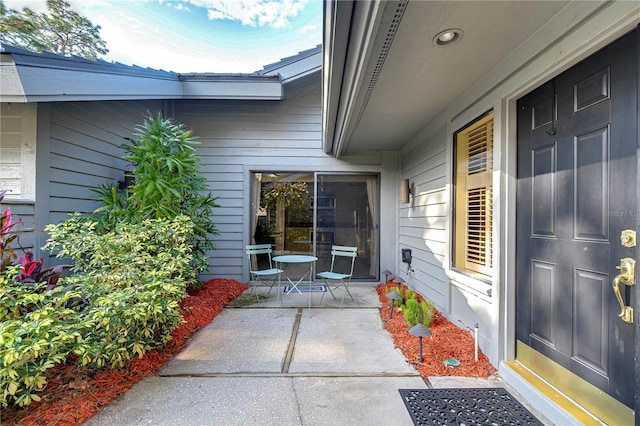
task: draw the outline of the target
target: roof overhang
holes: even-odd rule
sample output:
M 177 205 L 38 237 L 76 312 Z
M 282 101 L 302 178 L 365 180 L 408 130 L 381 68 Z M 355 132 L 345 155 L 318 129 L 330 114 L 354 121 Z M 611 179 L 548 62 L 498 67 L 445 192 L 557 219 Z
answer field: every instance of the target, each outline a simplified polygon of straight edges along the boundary
M 43 102 L 107 100 L 188 99 L 280 100 L 284 98 L 284 86 L 293 83 L 299 83 L 318 76 L 322 67 L 322 48 L 319 46 L 266 67 L 262 71 L 250 74 L 227 74 L 205 73 L 182 74 L 101 61 L 92 61 L 75 57 L 66 57 L 49 53 L 37 53 L 4 45 L 0 51 L 0 102 Z
M 371 55 L 372 39 L 375 35 L 383 8 L 380 1 L 358 2 L 349 0 L 337 1 L 328 0 L 324 4 L 324 41 L 326 48 L 324 53 L 323 88 L 323 148 L 326 153 L 332 153 L 338 158 L 346 139 L 347 127 L 357 113 L 356 98 L 362 84 L 364 71 Z
M 306 80 L 310 77 L 314 78 L 322 69 L 323 64 L 322 55 L 322 45 L 319 45 L 314 48 L 301 52 L 296 55 L 283 59 L 280 61 L 266 66 L 255 74 L 266 76 L 274 76 L 278 75 L 284 85 L 296 82 L 300 80 Z
M 497 84 L 508 81 L 530 63 L 562 43 L 566 44 L 572 56 L 563 53 L 554 63 L 565 67 L 589 54 L 598 44 L 592 41 L 586 49 L 574 34 L 580 31 L 585 42 L 597 35 L 601 37 L 631 29 L 638 23 L 639 2 L 627 2 L 564 0 L 548 1 L 526 0 L 486 1 L 326 0 L 324 4 L 323 135 L 323 150 L 337 157 L 341 155 L 401 150 L 431 125 L 440 126 L 450 117 L 454 117 L 488 95 Z M 433 41 L 437 35 L 446 29 L 461 29 L 465 34 L 458 42 L 445 47 Z M 622 29 L 620 22 L 631 24 Z M 536 75 L 544 73 L 547 69 L 540 69 Z

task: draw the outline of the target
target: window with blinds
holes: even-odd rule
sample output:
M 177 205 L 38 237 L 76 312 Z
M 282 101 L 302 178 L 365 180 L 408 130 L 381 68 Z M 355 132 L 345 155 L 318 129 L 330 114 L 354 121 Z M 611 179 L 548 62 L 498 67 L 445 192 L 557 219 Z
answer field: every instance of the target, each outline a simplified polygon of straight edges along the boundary
M 493 255 L 492 250 L 492 181 L 493 159 L 493 114 L 489 114 L 465 128 L 455 134 L 456 146 L 455 227 L 454 254 L 454 267 L 460 270 L 491 276 Z

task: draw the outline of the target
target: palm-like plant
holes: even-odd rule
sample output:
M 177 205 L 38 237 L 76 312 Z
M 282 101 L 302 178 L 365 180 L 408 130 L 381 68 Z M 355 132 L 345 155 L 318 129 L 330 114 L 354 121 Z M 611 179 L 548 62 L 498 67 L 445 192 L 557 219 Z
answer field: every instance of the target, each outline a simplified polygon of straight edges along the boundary
M 125 152 L 123 158 L 134 166 L 129 173 L 134 179 L 133 184 L 126 189 L 123 195 L 115 185 L 103 185 L 94 190 L 103 205 L 94 211 L 94 217 L 106 231 L 113 229 L 118 222 L 140 223 L 146 219 L 174 218 L 180 215 L 189 216 L 195 225 L 195 235 L 192 242 L 197 271 L 204 271 L 208 266 L 208 251 L 215 249 L 212 237 L 219 234 L 211 218 L 212 209 L 219 206 L 207 187 L 205 178 L 200 172 L 201 162 L 195 148 L 198 143 L 192 136 L 192 131 L 159 114 L 155 116 L 150 116 L 137 128 L 133 138 L 129 139 L 129 143 L 121 145 Z

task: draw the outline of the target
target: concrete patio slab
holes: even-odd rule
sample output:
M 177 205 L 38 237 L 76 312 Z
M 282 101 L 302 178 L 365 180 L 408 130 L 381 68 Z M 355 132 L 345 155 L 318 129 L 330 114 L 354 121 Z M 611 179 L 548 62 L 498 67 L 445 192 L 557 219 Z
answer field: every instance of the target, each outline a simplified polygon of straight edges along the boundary
M 300 424 L 300 414 L 291 378 L 219 378 L 152 377 L 142 381 L 117 401 L 89 420 L 85 425 L 180 425 L 291 425 Z
M 506 387 L 498 377 L 488 380 L 451 377 L 429 377 L 427 383 L 394 346 L 390 334 L 382 328 L 375 284 L 352 286 L 355 301 L 341 309 L 323 305 L 308 309 L 308 294 L 285 295 L 282 307 L 277 301 L 273 292 L 268 300 L 247 307 L 227 308 L 210 323 L 192 337 L 186 347 L 159 371 L 159 376 L 145 379 L 88 421 L 87 425 L 273 425 L 413 425 L 398 389 L 423 389 L 429 387 Z
M 291 337 L 298 309 L 283 308 L 285 309 L 226 309 L 217 316 L 213 322 L 194 334 L 183 351 L 170 360 L 159 372 L 160 375 L 196 375 L 220 373 L 281 373 Z
M 391 373 L 418 374 L 406 361 L 403 355 L 393 346 L 388 332 L 382 328 L 378 309 L 322 309 L 314 311 L 312 316 L 303 315 L 301 320 L 289 373 L 368 373 L 372 374 Z
M 312 303 L 312 316 L 315 309 L 330 308 L 339 308 L 342 295 L 342 290 L 333 291 L 338 300 L 334 299 L 329 291 L 323 292 L 315 291 L 310 294 L 307 292 L 298 293 L 295 290 L 288 294 L 283 293 L 283 287 L 280 287 L 281 302 L 277 301 L 277 293 L 278 289 L 275 285 L 269 293 L 269 287 L 259 287 L 256 292 L 266 299 L 249 306 L 254 307 L 308 307 L 310 296 Z M 343 308 L 355 308 L 359 307 L 372 308 L 376 308 L 380 306 L 377 293 L 375 287 L 368 283 L 352 283 L 349 288 L 354 300 L 353 302 L 347 294 Z M 324 285 L 321 281 L 315 281 L 314 286 Z M 251 293 L 249 289 L 243 294 L 247 295 Z
M 358 378 L 277 377 L 210 377 L 182 378 L 152 377 L 144 380 L 121 398 L 84 424 L 91 426 L 133 425 L 356 425 L 413 425 L 411 419 L 398 393 L 398 388 L 419 388 L 425 386 L 420 377 Z

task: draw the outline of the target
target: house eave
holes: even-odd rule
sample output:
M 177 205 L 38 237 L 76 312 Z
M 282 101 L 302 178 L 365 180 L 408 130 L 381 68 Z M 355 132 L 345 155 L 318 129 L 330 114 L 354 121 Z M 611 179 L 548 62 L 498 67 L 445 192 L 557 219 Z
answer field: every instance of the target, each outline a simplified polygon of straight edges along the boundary
M 359 113 L 358 108 L 362 90 L 363 75 L 371 57 L 375 36 L 385 9 L 385 4 L 379 1 L 361 2 L 331 0 L 325 3 L 325 24 L 324 39 L 325 47 L 323 85 L 323 108 L 325 112 L 323 119 L 323 148 L 326 153 L 339 157 L 348 143 L 349 137 Z
M 283 97 L 283 83 L 279 76 L 266 76 L 239 74 L 226 75 L 216 74 L 192 74 L 190 75 L 181 75 L 182 99 L 229 99 L 252 100 L 281 100 Z
M 107 63 L 103 61 L 91 61 L 80 58 L 71 58 L 45 53 L 41 54 L 3 46 L 0 57 L 1 85 L 0 102 L 46 102 L 165 99 L 169 100 L 186 99 L 283 100 L 283 82 L 280 75 L 238 74 L 217 74 L 213 73 L 191 74 L 181 74 L 159 70 Z
M 149 99 L 233 99 L 256 100 L 280 100 L 283 96 L 282 83 L 278 76 L 261 76 L 222 78 L 212 76 L 182 80 L 177 77 L 173 80 L 161 78 L 79 71 L 60 69 L 48 69 L 6 64 L 2 68 L 2 90 L 0 94 L 0 102 L 42 102 Z
M 305 78 L 321 71 L 323 66 L 322 59 L 323 49 L 321 44 L 311 49 L 301 52 L 296 55 L 283 59 L 276 63 L 265 66 L 262 70 L 255 73 L 255 75 L 266 76 L 278 76 L 284 85 L 294 83 Z

